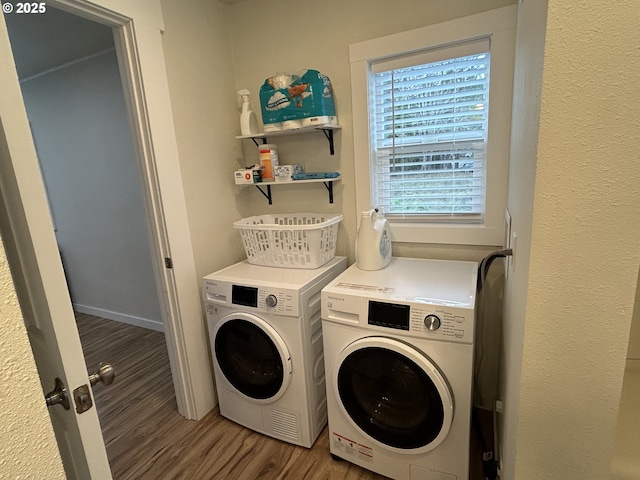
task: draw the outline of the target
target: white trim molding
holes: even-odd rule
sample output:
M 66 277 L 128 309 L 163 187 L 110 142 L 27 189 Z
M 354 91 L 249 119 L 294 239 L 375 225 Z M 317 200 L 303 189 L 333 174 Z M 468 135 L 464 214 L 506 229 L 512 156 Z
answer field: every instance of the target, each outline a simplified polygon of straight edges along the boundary
M 364 211 L 378 206 L 372 205 L 370 181 L 371 141 L 369 133 L 369 78 L 372 63 L 387 58 L 475 39 L 488 38 L 491 43 L 491 72 L 489 100 L 489 116 L 486 179 L 486 203 L 483 224 L 471 224 L 403 223 L 390 220 L 392 240 L 397 242 L 502 246 L 504 233 L 504 213 L 507 201 L 511 114 L 517 6 L 513 5 L 474 15 L 350 45 L 355 170 L 362 173 L 356 176 L 356 201 L 357 211 Z

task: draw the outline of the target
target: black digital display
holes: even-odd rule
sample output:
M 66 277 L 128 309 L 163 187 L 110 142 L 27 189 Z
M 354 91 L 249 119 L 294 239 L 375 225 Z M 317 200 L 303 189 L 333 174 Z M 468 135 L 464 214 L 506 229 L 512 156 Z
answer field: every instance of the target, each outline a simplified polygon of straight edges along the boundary
M 409 331 L 410 313 L 410 306 L 408 305 L 395 304 L 373 301 L 369 301 L 368 316 L 368 324 L 373 325 Z
M 237 285 L 232 285 L 232 304 L 252 307 L 257 308 L 258 304 L 258 288 L 254 287 L 250 287 Z

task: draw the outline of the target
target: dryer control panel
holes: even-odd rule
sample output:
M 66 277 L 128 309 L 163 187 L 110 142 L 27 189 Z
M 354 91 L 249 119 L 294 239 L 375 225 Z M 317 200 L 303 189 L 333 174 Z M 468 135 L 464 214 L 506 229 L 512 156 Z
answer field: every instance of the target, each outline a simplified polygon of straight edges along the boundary
M 288 289 L 282 289 L 261 287 L 209 280 L 204 285 L 204 298 L 206 303 L 212 303 L 220 305 L 244 307 L 257 312 L 262 312 L 290 316 L 298 316 L 300 307 L 296 292 Z
M 258 306 L 261 310 L 282 315 L 297 315 L 297 297 L 291 292 L 258 289 Z

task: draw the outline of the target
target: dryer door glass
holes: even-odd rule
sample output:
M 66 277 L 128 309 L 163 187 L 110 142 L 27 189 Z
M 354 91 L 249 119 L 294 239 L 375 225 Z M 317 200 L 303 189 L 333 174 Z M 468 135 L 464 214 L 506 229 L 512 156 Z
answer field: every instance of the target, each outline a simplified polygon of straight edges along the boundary
M 427 373 L 411 359 L 395 351 L 378 347 L 366 347 L 357 350 L 348 355 L 340 365 L 337 380 L 340 399 L 348 415 L 363 431 L 382 444 L 401 449 L 414 449 L 423 447 L 434 441 L 444 426 L 444 406 L 438 390 Z
M 277 347 L 267 333 L 253 323 L 240 319 L 235 319 L 226 322 L 217 332 L 215 339 L 215 355 L 221 370 L 229 382 L 241 393 L 251 398 L 263 400 L 271 398 L 279 392 L 283 385 L 284 377 L 284 364 Z

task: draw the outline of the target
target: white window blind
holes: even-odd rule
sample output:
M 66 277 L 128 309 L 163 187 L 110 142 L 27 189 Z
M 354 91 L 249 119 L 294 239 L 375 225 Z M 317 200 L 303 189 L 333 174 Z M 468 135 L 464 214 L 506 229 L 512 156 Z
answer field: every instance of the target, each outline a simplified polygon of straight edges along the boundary
M 372 202 L 394 220 L 479 223 L 483 221 L 485 209 L 486 167 L 490 54 L 488 38 L 387 59 L 371 63 L 370 90 L 373 99 L 370 108 L 373 151 L 372 168 Z

